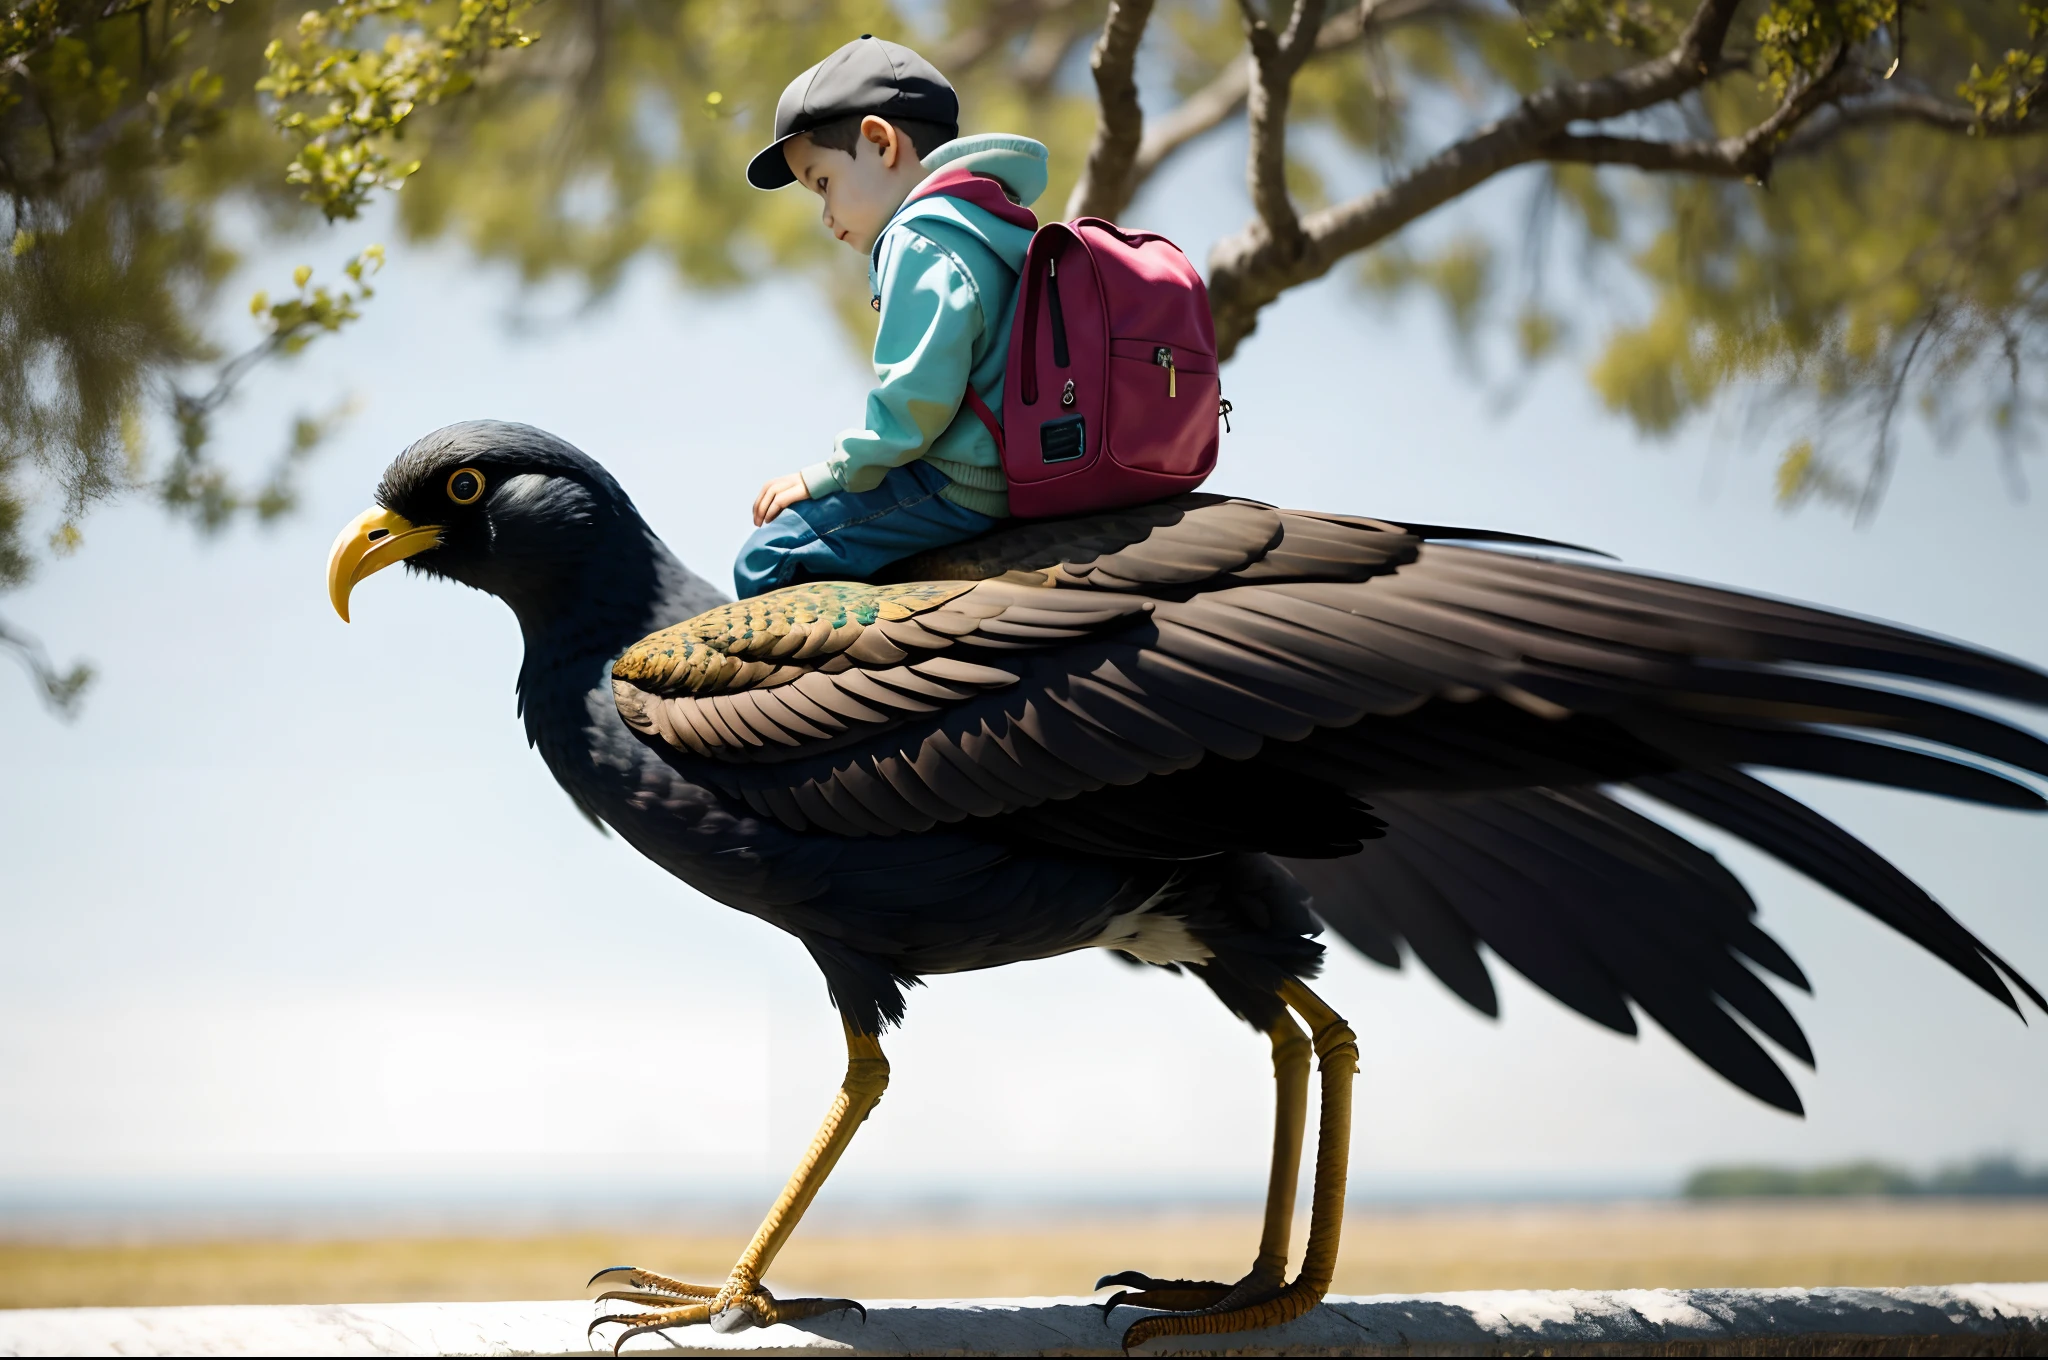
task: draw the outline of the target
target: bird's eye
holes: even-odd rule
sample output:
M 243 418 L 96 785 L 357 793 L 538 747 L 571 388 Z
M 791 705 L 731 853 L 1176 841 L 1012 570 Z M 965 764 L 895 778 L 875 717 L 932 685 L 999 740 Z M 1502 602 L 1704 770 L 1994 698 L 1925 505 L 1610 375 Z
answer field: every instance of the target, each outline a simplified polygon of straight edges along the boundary
M 449 498 L 458 505 L 469 505 L 475 503 L 483 493 L 485 484 L 482 474 L 473 468 L 462 468 L 450 475 L 446 487 Z

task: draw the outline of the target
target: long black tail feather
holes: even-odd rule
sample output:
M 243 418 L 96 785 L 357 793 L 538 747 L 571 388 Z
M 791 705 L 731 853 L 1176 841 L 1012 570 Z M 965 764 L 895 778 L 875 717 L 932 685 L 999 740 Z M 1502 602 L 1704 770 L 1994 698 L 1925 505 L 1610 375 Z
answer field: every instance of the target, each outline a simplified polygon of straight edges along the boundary
M 1634 780 L 1632 786 L 1673 807 L 1730 832 L 1839 895 L 1934 954 L 2018 1014 L 2021 1010 L 2004 979 L 2020 989 L 2036 1006 L 2048 1011 L 2041 993 L 1972 934 L 1913 881 L 1854 836 L 1799 801 L 1741 771 L 1725 768 L 1686 771 Z
M 1736 1016 L 1809 1066 L 1814 1057 L 1795 1019 L 1749 964 L 1808 988 L 1798 965 L 1753 921 L 1754 903 L 1739 881 L 1709 852 L 1595 788 L 1383 794 L 1373 800 L 1389 834 L 1344 859 L 1284 861 L 1311 894 L 1318 917 L 1375 961 L 1398 967 L 1401 940 L 1456 994 L 1487 1015 L 1498 1014 L 1498 999 L 1479 948 L 1481 943 L 1556 999 L 1610 1029 L 1635 1034 L 1634 1002 L 1711 1068 L 1756 1097 L 1795 1114 L 1802 1107 L 1789 1081 Z M 2019 1014 L 2014 988 L 2046 1012 L 2043 994 L 1895 867 L 1829 819 L 1739 769 L 1710 768 L 1634 778 L 1628 785 L 1660 802 L 1731 833 L 1836 893 L 1918 944 Z
M 1812 1062 L 1811 1049 L 1790 1012 L 1744 959 L 1805 984 L 1796 964 L 1752 922 L 1754 906 L 1746 891 L 1710 854 L 1599 791 L 1580 787 L 1471 794 L 1401 794 L 1376 797 L 1375 810 L 1388 822 L 1388 835 L 1347 859 L 1287 863 L 1311 890 L 1317 914 L 1341 936 L 1385 953 L 1388 940 L 1405 938 L 1425 965 L 1477 1009 L 1495 1013 L 1495 994 L 1476 946 L 1483 943 L 1538 986 L 1588 1018 L 1625 1034 L 1637 1032 L 1631 1001 L 1716 1072 L 1763 1101 L 1796 1114 L 1801 1108 L 1797 1093 L 1768 1053 L 1736 1019 L 1739 1015 L 1802 1062 Z

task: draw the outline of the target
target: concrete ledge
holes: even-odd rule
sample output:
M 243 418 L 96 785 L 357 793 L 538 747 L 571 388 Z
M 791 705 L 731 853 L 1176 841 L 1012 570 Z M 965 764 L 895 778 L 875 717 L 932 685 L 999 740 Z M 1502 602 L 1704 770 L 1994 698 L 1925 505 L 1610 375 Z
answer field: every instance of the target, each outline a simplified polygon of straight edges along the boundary
M 2048 1356 L 2048 1282 L 1881 1289 L 1509 1291 L 1338 1298 L 1287 1327 L 1223 1337 L 1162 1338 L 1142 1348 L 1140 1354 L 1502 1356 L 1542 1355 L 1797 1356 Z M 587 1356 L 584 1331 L 596 1308 L 580 1300 L 563 1302 L 192 1307 L 0 1311 L 0 1355 L 249 1356 Z M 874 1302 L 865 1324 L 850 1316 L 720 1336 L 701 1326 L 632 1341 L 628 1354 L 810 1356 L 922 1355 L 1114 1356 L 1123 1327 L 1144 1314 L 1121 1308 L 1107 1326 L 1098 1307 L 1084 1298 Z

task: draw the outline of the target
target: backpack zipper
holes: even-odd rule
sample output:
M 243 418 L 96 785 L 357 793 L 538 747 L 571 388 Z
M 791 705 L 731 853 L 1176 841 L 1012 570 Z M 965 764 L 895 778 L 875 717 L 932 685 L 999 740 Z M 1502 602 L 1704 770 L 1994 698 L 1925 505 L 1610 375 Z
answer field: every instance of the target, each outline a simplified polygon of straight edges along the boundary
M 1047 257 L 1047 293 L 1052 331 L 1053 360 L 1057 367 L 1066 368 L 1070 366 L 1070 356 L 1059 290 L 1056 279 L 1056 258 Z
M 1171 348 L 1167 346 L 1157 346 L 1154 351 L 1153 363 L 1166 369 L 1168 377 L 1168 398 L 1177 398 L 1177 373 Z

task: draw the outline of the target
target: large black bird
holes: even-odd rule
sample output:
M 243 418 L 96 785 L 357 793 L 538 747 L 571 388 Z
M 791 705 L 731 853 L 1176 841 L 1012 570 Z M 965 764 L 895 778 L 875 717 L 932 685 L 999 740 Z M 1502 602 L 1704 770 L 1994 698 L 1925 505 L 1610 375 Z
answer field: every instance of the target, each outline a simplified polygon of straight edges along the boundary
M 1714 1070 L 1759 1099 L 1797 1113 L 1795 1089 L 1743 1022 L 1806 1064 L 1807 1040 L 1761 974 L 1806 986 L 1797 964 L 1754 923 L 1755 903 L 1714 857 L 1613 796 L 1626 788 L 1738 835 L 1890 925 L 2010 1007 L 2042 996 L 1885 859 L 1747 769 L 1812 771 L 2012 808 L 2048 808 L 2016 772 L 2048 773 L 2048 742 L 1938 696 L 1934 686 L 2048 706 L 2048 674 L 1970 647 L 1814 608 L 1611 569 L 1507 535 L 1385 522 L 1204 495 L 1065 521 L 1022 523 L 901 565 L 892 583 L 815 582 L 731 605 L 672 556 L 597 462 L 530 426 L 472 421 L 428 434 L 390 465 L 371 509 L 341 532 L 329 561 L 329 594 L 344 619 L 354 585 L 394 561 L 496 594 L 514 610 L 526 641 L 518 688 L 528 737 L 580 808 L 694 888 L 797 936 L 822 970 L 848 1037 L 848 1074 L 818 1136 L 727 1281 L 702 1287 L 619 1267 L 607 1296 L 661 1307 L 616 1318 L 636 1332 L 701 1321 L 723 1331 L 855 1306 L 844 1300 L 775 1300 L 760 1279 L 888 1081 L 879 1039 L 916 979 L 1098 948 L 1190 973 L 1272 1042 L 1278 1097 L 1269 1197 L 1256 1264 L 1235 1284 L 1109 1276 L 1146 1315 L 1123 1338 L 1235 1331 L 1298 1317 L 1328 1290 L 1339 1244 L 1356 1039 L 1311 989 L 1320 921 L 1379 963 L 1398 966 L 1400 941 L 1476 1009 L 1496 1011 L 1480 944 L 1582 1015 L 1629 1034 L 1639 1007 Z M 1285 1280 L 1313 1049 L 1321 1064 L 1321 1120 L 1305 1261 Z

